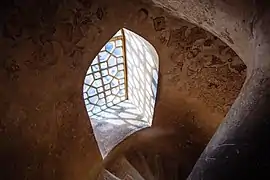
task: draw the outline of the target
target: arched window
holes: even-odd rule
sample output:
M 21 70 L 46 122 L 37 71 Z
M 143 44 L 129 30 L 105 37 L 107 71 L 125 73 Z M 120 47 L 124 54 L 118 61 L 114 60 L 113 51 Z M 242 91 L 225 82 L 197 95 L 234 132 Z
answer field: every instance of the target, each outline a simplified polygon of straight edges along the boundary
M 108 41 L 95 58 L 88 70 L 84 82 L 83 91 L 85 104 L 101 154 L 104 158 L 110 151 L 114 147 L 126 137 L 139 130 L 151 126 L 153 118 L 155 102 L 156 98 L 158 81 L 158 56 L 153 46 L 143 38 L 136 34 L 126 29 L 121 29 Z

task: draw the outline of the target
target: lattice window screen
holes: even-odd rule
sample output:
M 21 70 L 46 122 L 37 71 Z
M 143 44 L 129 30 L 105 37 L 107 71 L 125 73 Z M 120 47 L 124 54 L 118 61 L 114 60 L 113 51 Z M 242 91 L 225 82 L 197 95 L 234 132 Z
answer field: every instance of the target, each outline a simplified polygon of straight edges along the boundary
M 106 44 L 95 58 L 92 63 L 87 72 L 86 78 L 85 78 L 83 90 L 84 94 L 84 98 L 89 117 L 96 114 L 123 101 L 127 99 L 127 80 L 125 52 L 124 35 L 123 30 L 119 30 Z

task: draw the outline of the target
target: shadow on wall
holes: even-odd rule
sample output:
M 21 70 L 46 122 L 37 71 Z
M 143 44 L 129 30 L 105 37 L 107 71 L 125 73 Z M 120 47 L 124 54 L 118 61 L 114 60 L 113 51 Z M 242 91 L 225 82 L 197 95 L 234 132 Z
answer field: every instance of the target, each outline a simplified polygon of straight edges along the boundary
M 137 106 L 140 111 L 143 114 L 144 120 L 148 122 L 150 126 L 152 125 L 153 115 L 155 104 L 157 90 L 158 78 L 158 69 L 159 65 L 157 52 L 151 44 L 144 39 L 138 35 L 130 31 L 125 29 L 126 48 L 126 52 L 128 76 L 128 88 L 129 98 L 134 105 Z
M 107 42 L 93 61 L 87 72 L 84 83 L 83 91 L 85 104 L 102 157 L 105 158 L 113 148 L 127 137 L 137 131 L 152 126 L 158 81 L 158 57 L 157 53 L 152 45 L 140 36 L 126 29 L 121 29 Z

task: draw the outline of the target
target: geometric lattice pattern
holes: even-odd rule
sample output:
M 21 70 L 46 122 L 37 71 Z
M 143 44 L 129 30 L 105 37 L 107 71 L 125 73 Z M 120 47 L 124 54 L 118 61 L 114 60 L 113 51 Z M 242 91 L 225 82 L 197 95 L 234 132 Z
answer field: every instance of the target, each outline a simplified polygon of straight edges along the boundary
M 125 57 L 124 48 L 124 37 L 123 30 L 119 30 L 106 44 L 95 58 L 92 63 L 87 72 L 84 83 L 83 88 L 85 105 L 87 110 L 90 117 L 127 99 L 126 61 Z

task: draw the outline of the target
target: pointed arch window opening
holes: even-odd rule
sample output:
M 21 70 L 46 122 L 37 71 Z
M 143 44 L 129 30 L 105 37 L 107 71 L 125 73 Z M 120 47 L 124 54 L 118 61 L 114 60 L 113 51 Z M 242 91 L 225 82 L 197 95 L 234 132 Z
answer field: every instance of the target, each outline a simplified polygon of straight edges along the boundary
M 83 93 L 86 109 L 88 113 L 99 148 L 103 158 L 119 143 L 125 138 L 137 131 L 152 125 L 158 82 L 158 72 L 159 62 L 157 53 L 152 45 L 142 37 L 126 29 L 121 29 L 105 44 L 92 62 L 86 74 L 83 89 Z

